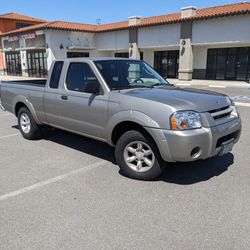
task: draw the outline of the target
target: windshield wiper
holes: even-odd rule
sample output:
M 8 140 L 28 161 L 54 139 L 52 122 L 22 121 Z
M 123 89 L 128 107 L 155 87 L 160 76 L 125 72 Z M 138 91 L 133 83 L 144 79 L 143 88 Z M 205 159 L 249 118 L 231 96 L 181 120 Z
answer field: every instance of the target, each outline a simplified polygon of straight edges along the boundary
M 168 86 L 173 87 L 176 85 L 168 83 L 167 84 L 163 83 L 165 84 L 157 83 L 155 84 L 153 84 L 149 87 L 153 88 L 157 86 Z
M 127 88 L 151 88 L 151 86 L 141 85 L 128 85 Z
M 110 90 L 123 90 L 127 89 L 140 88 L 151 88 L 151 86 L 139 85 L 129 85 L 125 87 L 114 87 Z

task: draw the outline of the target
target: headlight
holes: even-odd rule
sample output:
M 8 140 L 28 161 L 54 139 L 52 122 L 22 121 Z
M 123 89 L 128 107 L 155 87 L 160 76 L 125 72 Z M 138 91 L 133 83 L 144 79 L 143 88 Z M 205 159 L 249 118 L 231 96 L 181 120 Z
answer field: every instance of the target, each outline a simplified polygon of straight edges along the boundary
M 233 106 L 235 106 L 234 100 L 233 100 L 229 97 L 227 95 L 226 99 L 227 97 L 227 101 L 228 105 Z
M 196 112 L 192 111 L 179 111 L 174 113 L 173 113 L 170 119 L 171 125 L 171 129 L 174 130 L 185 130 L 192 129 L 201 128 L 201 121 L 200 114 Z

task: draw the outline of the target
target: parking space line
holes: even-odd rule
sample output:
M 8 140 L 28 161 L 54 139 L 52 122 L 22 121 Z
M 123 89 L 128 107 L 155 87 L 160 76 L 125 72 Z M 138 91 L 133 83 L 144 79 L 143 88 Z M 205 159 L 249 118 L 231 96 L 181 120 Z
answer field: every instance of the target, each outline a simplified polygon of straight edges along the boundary
M 191 84 L 182 83 L 178 83 L 175 85 L 180 86 L 191 86 Z
M 210 88 L 226 88 L 226 86 L 218 85 L 209 85 Z
M 235 102 L 236 107 L 237 106 L 246 107 L 250 107 L 250 103 L 239 102 Z
M 15 133 L 17 134 L 13 134 L 2 136 L 1 135 L 0 139 L 3 139 L 16 136 L 20 135 L 20 133 Z
M 45 181 L 39 182 L 30 186 L 25 187 L 21 189 L 5 194 L 0 196 L 0 202 L 20 195 L 25 193 L 30 192 L 34 190 L 48 185 L 54 183 L 58 182 L 71 176 L 75 175 L 79 173 L 83 173 L 95 168 L 97 168 L 107 162 L 103 160 L 96 163 L 92 164 L 91 164 L 85 167 L 71 171 L 65 174 L 57 176 L 53 178 L 49 179 Z

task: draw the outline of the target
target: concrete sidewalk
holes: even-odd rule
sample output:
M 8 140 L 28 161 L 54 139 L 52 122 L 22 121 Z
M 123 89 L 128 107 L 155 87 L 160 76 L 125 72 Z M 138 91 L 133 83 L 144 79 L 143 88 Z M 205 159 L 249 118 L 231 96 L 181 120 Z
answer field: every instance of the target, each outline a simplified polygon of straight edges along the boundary
M 167 79 L 169 82 L 178 86 L 194 86 L 199 87 L 197 86 L 204 87 L 222 88 L 234 87 L 245 88 L 249 87 L 250 89 L 250 83 L 248 83 L 244 81 L 233 81 L 215 80 L 199 80 L 197 79 L 189 81 L 183 81 L 176 79 Z

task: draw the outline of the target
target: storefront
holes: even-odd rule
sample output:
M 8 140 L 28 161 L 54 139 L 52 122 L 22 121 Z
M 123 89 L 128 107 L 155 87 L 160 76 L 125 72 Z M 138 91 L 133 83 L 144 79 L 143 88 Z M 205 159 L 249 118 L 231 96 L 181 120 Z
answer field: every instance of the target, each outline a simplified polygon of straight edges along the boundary
M 179 51 L 157 51 L 155 52 L 154 53 L 154 67 L 159 74 L 166 78 L 176 78 L 178 77 L 179 61 Z
M 7 52 L 6 54 L 5 52 L 6 67 L 6 71 L 8 75 L 20 76 L 22 75 L 21 62 L 20 52 Z
M 249 76 L 250 70 L 249 66 L 250 60 L 249 61 L 250 55 L 250 47 L 240 47 L 236 48 L 226 48 L 208 49 L 207 64 L 207 74 L 206 79 L 225 80 L 240 80 L 245 81 L 249 80 Z
M 27 51 L 27 52 L 28 76 L 31 77 L 40 77 L 44 78 L 47 77 L 48 70 L 47 67 L 47 61 L 46 50 L 30 50 L 32 51 Z

